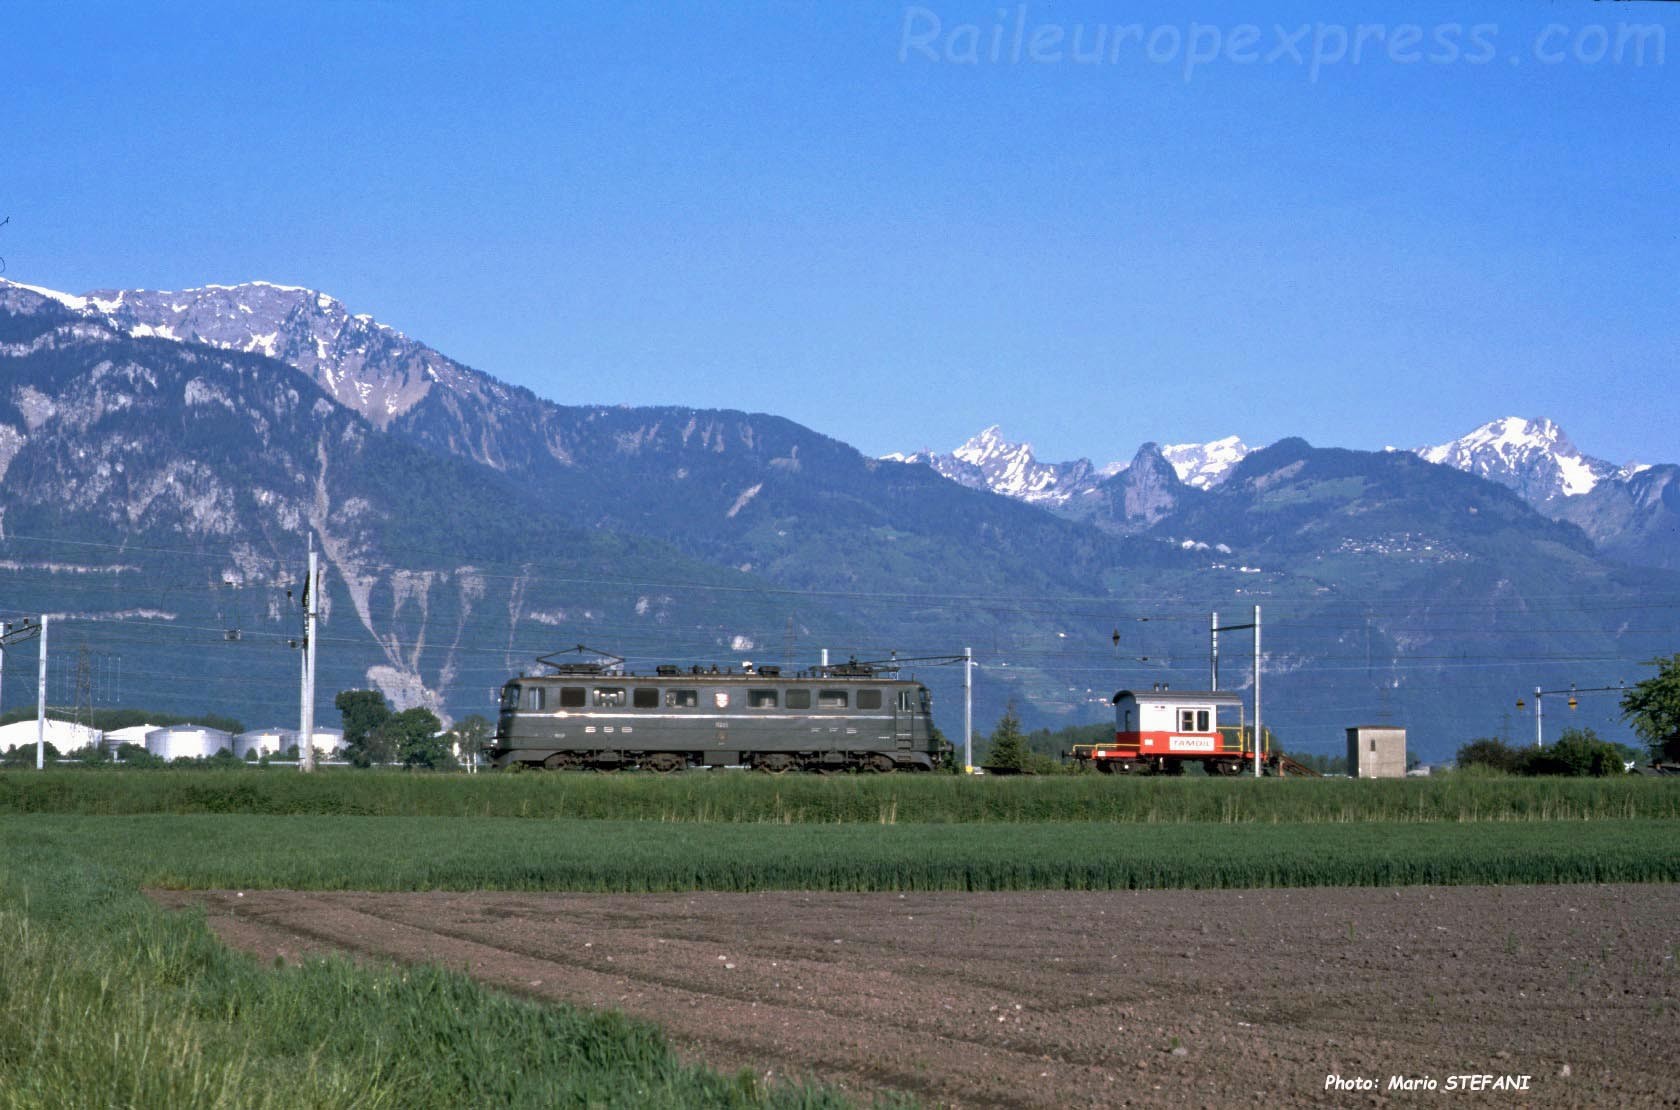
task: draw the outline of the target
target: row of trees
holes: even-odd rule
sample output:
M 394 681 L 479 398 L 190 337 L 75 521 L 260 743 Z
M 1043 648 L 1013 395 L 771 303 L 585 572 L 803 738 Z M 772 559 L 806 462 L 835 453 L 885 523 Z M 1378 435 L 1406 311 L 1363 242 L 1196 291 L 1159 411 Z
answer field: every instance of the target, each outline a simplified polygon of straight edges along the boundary
M 1592 729 L 1569 729 L 1552 745 L 1541 747 L 1514 746 L 1496 738 L 1477 739 L 1459 749 L 1456 759 L 1459 768 L 1472 768 L 1522 775 L 1604 776 L 1624 773 L 1640 757 L 1637 750 L 1601 739 Z
M 380 693 L 373 690 L 345 690 L 334 699 L 342 718 L 346 758 L 357 767 L 396 763 L 411 767 L 450 769 L 459 766 L 455 752 L 470 762 L 482 751 L 491 733 L 490 721 L 479 715 L 470 715 L 445 732 L 438 717 L 429 709 L 419 707 L 394 712 Z

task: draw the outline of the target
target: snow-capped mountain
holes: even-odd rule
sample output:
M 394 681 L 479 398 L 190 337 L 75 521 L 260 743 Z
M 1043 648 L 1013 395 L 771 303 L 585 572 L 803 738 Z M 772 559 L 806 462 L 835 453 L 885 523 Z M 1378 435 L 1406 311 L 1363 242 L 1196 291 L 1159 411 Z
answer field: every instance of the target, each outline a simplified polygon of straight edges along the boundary
M 1069 507 L 1095 493 L 1101 483 L 1126 470 L 1129 462 L 1115 461 L 1099 467 L 1086 458 L 1063 463 L 1038 462 L 1030 443 L 1009 441 L 996 424 L 977 434 L 947 455 L 925 450 L 908 455 L 896 453 L 883 457 L 887 460 L 928 465 L 944 476 L 970 488 L 981 489 L 1052 508 Z M 1238 462 L 1253 450 L 1234 435 L 1207 443 L 1170 445 L 1159 449 L 1182 483 L 1204 490 L 1218 484 Z
M 1556 498 L 1585 495 L 1602 481 L 1636 474 L 1638 467 L 1625 468 L 1581 453 L 1550 419 L 1507 417 L 1487 423 L 1461 438 L 1441 445 L 1421 447 L 1414 452 L 1427 461 L 1453 467 L 1511 488 L 1533 504 L 1543 505 Z
M 1167 445 L 1160 448 L 1161 453 L 1173 467 L 1180 480 L 1193 488 L 1206 489 L 1221 483 L 1233 468 L 1254 450 L 1233 435 L 1203 444 L 1187 444 Z
M 894 454 L 884 457 L 891 461 L 926 464 L 948 479 L 971 488 L 986 490 L 1028 502 L 1053 507 L 1063 505 L 1073 498 L 1090 492 L 1104 476 L 1119 467 L 1099 471 L 1088 458 L 1058 464 L 1038 462 L 1029 443 L 1005 440 L 999 426 L 993 425 L 976 434 L 948 455 L 925 450 L 908 455 Z
M 77 295 L 16 283 L 5 283 L 48 297 L 137 338 L 155 337 L 274 357 L 310 375 L 333 399 L 382 428 L 420 402 L 440 382 L 451 392 L 475 392 L 500 385 L 366 315 L 352 315 L 340 301 L 319 291 L 258 281 L 232 285 L 211 285 L 177 291 L 103 290 Z

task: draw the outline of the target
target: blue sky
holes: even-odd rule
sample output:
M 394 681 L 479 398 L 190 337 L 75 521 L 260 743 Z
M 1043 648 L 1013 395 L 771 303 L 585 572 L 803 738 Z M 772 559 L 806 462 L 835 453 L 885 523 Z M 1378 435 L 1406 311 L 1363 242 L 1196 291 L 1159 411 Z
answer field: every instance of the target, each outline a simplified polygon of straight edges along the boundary
M 1680 286 L 1680 11 L 1656 4 L 1384 4 L 931 4 L 218 5 L 208 12 L 144 5 L 11 6 L 0 43 L 6 112 L 0 194 L 5 277 L 75 292 L 112 287 L 172 288 L 259 278 L 322 289 L 463 361 L 565 403 L 688 404 L 776 412 L 874 453 L 956 443 L 993 422 L 1049 459 L 1129 457 L 1139 442 L 1304 436 L 1315 443 L 1366 448 L 1444 441 L 1498 415 L 1553 416 L 1585 450 L 1616 460 L 1680 461 L 1675 380 Z

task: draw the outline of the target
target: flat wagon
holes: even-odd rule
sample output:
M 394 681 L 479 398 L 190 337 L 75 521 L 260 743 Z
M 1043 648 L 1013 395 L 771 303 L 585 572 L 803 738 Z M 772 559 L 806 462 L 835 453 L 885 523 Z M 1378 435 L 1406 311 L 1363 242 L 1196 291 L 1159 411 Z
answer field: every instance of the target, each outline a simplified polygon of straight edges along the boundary
M 1181 774 L 1189 765 L 1200 763 L 1209 774 L 1237 775 L 1253 766 L 1255 755 L 1252 730 L 1242 722 L 1243 702 L 1236 694 L 1210 691 L 1173 691 L 1158 689 L 1147 691 L 1120 690 L 1112 699 L 1116 717 L 1114 742 L 1073 747 L 1071 758 L 1106 773 L 1150 773 Z M 1263 766 L 1274 764 L 1265 742 L 1259 755 Z M 1221 723 L 1220 710 L 1235 711 L 1236 720 Z

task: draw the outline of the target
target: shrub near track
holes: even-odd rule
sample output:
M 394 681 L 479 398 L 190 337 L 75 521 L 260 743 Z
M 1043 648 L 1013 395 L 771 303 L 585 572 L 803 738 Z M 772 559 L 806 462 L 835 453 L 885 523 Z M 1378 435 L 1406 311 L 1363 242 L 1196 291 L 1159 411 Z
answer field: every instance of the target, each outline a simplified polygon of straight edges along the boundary
M 1016 823 L 1071 822 L 1206 823 L 1475 822 L 1680 817 L 1680 782 L 1643 776 L 1596 779 L 1494 779 L 1463 775 L 1401 780 L 1227 780 L 1072 776 L 970 779 L 943 775 L 765 776 L 731 772 L 694 773 L 671 776 L 543 773 L 462 775 L 329 769 L 310 776 L 273 766 L 265 769 L 69 770 L 0 772 L 0 813 L 61 813 L 109 815 L 221 813 L 324 815 L 572 818 L 735 823 Z

